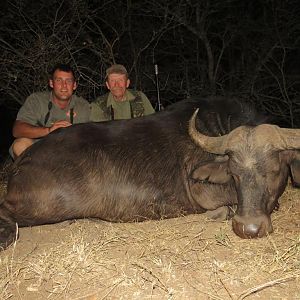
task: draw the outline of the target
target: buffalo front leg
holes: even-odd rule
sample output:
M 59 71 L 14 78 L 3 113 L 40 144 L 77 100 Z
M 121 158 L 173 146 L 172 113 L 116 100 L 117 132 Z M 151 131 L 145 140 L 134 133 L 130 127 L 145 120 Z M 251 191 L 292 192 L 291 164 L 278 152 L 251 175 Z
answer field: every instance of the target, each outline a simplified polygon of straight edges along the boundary
M 232 205 L 234 206 L 223 206 L 218 208 L 214 210 L 210 210 L 205 212 L 205 216 L 210 219 L 212 219 L 218 221 L 222 221 L 229 220 L 234 216 L 236 208 L 236 205 Z
M 5 209 L 1 208 L 0 211 L 0 251 L 4 250 L 18 238 L 17 224 L 10 219 L 5 212 Z
M 236 210 L 237 198 L 235 190 L 231 185 L 211 184 L 203 182 L 201 183 L 196 183 L 191 186 L 191 193 L 195 202 L 199 205 L 206 210 L 205 214 L 208 218 L 220 221 L 225 220 L 231 219 L 234 215 Z

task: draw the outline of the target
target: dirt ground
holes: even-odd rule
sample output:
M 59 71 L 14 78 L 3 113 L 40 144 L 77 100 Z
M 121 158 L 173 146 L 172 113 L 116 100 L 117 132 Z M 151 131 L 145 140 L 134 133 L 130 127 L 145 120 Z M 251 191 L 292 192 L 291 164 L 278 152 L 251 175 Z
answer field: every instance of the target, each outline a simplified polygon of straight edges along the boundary
M 269 237 L 252 240 L 242 240 L 231 231 L 231 221 L 219 222 L 209 220 L 203 215 L 196 215 L 160 221 L 148 221 L 141 223 L 128 223 L 118 224 L 95 220 L 79 220 L 50 225 L 19 229 L 20 237 L 16 244 L 0 254 L 0 299 L 80 299 L 85 300 L 108 299 L 262 299 L 300 299 L 300 191 L 289 187 L 280 200 L 280 209 L 272 215 L 274 231 Z

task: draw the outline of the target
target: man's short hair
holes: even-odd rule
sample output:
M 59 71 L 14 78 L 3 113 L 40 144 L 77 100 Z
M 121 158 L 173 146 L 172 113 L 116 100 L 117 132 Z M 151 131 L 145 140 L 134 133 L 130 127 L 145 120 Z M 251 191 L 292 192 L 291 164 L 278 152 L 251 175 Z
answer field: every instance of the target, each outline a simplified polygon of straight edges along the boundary
M 72 73 L 72 74 L 74 78 L 75 79 L 76 79 L 74 69 L 68 64 L 59 63 L 55 65 L 54 66 L 51 70 L 50 73 L 50 78 L 53 79 L 53 74 L 54 76 L 55 71 L 59 70 L 64 72 L 71 73 Z
M 106 70 L 106 79 L 109 75 L 114 74 L 122 74 L 127 76 L 128 78 L 128 73 L 126 69 L 123 65 L 119 64 L 115 64 L 111 66 Z

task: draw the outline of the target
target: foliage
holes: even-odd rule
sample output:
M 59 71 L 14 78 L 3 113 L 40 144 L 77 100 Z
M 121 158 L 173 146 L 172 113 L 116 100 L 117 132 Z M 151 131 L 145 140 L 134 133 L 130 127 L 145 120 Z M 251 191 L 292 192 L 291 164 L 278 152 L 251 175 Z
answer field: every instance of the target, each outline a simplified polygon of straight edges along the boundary
M 30 93 L 47 87 L 47 72 L 55 62 L 69 62 L 76 68 L 79 80 L 79 92 L 90 101 L 104 91 L 104 72 L 107 66 L 115 62 L 124 64 L 130 72 L 133 87 L 142 89 L 155 104 L 157 99 L 154 63 L 159 66 L 160 94 L 164 105 L 192 95 L 219 94 L 233 94 L 251 100 L 261 109 L 277 117 L 283 125 L 299 127 L 300 102 L 299 87 L 300 80 L 299 67 L 296 62 L 299 55 L 300 6 L 296 0 L 277 1 L 273 0 L 264 1 L 210 0 L 146 0 L 136 1 L 106 0 L 102 1 L 92 0 L 59 0 L 34 2 L 27 0 L 4 1 L 0 23 L 0 101 L 5 101 L 5 105 L 17 108 Z

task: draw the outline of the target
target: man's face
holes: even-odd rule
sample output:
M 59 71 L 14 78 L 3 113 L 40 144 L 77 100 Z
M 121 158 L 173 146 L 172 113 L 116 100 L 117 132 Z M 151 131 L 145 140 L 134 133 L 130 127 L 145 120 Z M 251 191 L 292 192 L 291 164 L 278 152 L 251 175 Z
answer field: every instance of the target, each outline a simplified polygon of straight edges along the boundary
M 49 82 L 50 87 L 53 89 L 53 95 L 57 100 L 62 101 L 69 101 L 72 95 L 74 90 L 77 88 L 77 84 L 72 74 L 72 72 L 65 72 L 60 70 L 56 70 L 53 75 L 53 79 L 50 79 Z
M 109 74 L 106 83 L 107 88 L 110 90 L 113 95 L 115 99 L 120 101 L 124 99 L 124 97 L 126 90 L 128 87 L 130 83 L 130 81 L 125 74 Z

